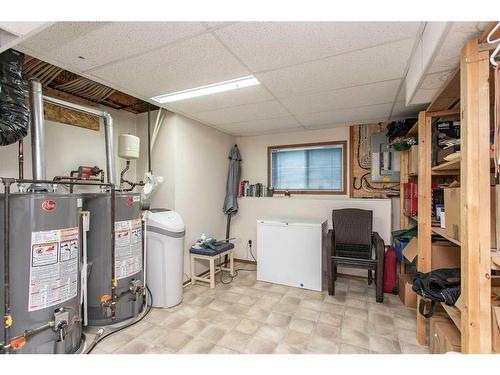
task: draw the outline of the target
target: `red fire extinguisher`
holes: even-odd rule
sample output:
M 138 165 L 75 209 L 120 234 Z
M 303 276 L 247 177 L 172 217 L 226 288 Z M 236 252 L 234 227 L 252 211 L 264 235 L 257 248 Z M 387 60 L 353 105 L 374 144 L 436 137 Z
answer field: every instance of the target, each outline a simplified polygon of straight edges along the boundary
M 386 249 L 384 259 L 384 293 L 389 293 L 396 294 L 398 293 L 397 288 L 397 268 L 396 270 L 397 262 L 397 257 L 395 249 L 391 246 L 387 246 Z

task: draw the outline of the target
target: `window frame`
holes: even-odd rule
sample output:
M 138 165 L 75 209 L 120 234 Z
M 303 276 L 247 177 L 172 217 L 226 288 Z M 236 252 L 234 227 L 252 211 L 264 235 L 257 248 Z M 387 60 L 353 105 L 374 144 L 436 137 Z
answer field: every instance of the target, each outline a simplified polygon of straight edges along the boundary
M 297 144 L 276 145 L 268 146 L 267 151 L 267 186 L 271 188 L 272 172 L 272 150 L 281 149 L 305 148 L 309 147 L 326 146 L 331 146 L 340 145 L 342 150 L 342 190 L 291 190 L 275 189 L 274 194 L 283 194 L 287 191 L 291 194 L 327 195 L 347 195 L 347 153 L 347 141 L 343 140 L 344 141 L 335 141 L 321 142 Z

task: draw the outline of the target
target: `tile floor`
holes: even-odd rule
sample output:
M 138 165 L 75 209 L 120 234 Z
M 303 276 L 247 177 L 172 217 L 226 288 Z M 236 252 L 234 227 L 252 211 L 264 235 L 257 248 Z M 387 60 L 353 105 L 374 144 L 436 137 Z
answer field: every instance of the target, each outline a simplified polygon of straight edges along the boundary
M 233 353 L 385 353 L 428 353 L 428 348 L 417 345 L 415 334 L 415 311 L 404 307 L 397 296 L 385 294 L 384 304 L 376 304 L 374 287 L 361 280 L 340 278 L 336 284 L 337 295 L 332 297 L 325 292 L 317 292 L 257 281 L 255 272 L 241 271 L 231 284 L 225 285 L 218 282 L 214 290 L 200 284 L 186 287 L 183 304 L 170 309 L 153 309 L 143 321 L 102 341 L 94 350 L 94 354 L 115 353 L 192 353 L 228 354 Z M 252 266 L 238 264 L 237 268 L 251 268 Z

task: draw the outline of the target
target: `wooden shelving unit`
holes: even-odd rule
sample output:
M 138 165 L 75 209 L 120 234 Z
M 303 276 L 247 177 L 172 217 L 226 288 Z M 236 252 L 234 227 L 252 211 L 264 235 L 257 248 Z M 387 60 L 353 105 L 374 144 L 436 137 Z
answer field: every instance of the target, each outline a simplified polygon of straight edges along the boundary
M 456 245 L 461 246 L 461 242 L 449 236 L 445 233 L 445 230 L 439 227 L 432 227 L 431 229 L 433 233 L 437 234 Z
M 492 252 L 490 248 L 490 231 L 483 228 L 490 228 L 490 212 L 483 207 L 490 207 L 490 148 L 489 139 L 490 119 L 489 74 L 488 51 L 480 50 L 478 40 L 471 40 L 466 43 L 461 53 L 460 69 L 455 72 L 426 110 L 419 113 L 417 124 L 410 130 L 409 135 L 418 136 L 418 172 L 417 176 L 418 180 L 418 272 L 431 272 L 432 236 L 438 235 L 460 247 L 462 269 L 461 284 L 461 309 L 443 304 L 443 308 L 461 332 L 463 353 L 490 353 L 492 348 L 491 335 L 491 270 L 499 266 L 494 263 L 493 259 L 500 261 L 500 252 Z M 458 241 L 446 235 L 445 230 L 439 227 L 433 227 L 431 187 L 433 179 L 439 176 L 456 176 L 460 181 L 461 191 L 461 240 Z M 461 158 L 432 167 L 432 123 L 441 118 L 448 118 L 451 116 L 460 117 L 461 125 Z M 417 341 L 425 346 L 427 333 L 425 318 L 417 311 Z M 401 160 L 401 183 L 409 182 L 410 177 L 408 171 L 408 152 L 403 152 Z M 401 228 L 408 228 L 409 222 L 408 218 L 401 214 Z M 401 210 L 405 199 L 401 197 Z M 485 262 L 480 259 L 491 259 L 491 262 Z M 404 187 L 400 193 L 404 196 Z
M 449 306 L 444 303 L 441 303 L 441 305 L 451 319 L 457 327 L 460 332 L 462 328 L 461 325 L 461 312 L 457 307 L 453 306 Z
M 456 173 L 460 174 L 460 158 L 454 160 L 443 163 L 436 166 L 432 167 L 432 172 L 441 172 L 448 171 L 446 172 Z

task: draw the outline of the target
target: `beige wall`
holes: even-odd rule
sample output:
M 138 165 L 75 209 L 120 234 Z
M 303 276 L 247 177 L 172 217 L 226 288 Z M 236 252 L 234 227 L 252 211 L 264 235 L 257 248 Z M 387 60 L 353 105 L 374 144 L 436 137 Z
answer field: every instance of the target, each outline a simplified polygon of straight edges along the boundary
M 102 124 L 99 132 L 59 123 L 46 121 L 46 166 L 47 178 L 51 179 L 57 175 L 66 175 L 80 165 L 93 166 L 97 165 L 106 170 L 104 131 Z M 136 115 L 123 111 L 117 111 L 107 108 L 104 109 L 112 115 L 114 124 L 114 135 L 117 171 L 117 176 L 125 165 L 125 161 L 117 157 L 119 134 L 125 133 L 136 134 Z M 0 147 L 0 176 L 13 177 L 18 177 L 17 148 L 17 143 L 8 146 Z M 31 178 L 32 174 L 31 167 L 31 149 L 30 134 L 24 138 L 25 161 L 24 166 L 25 178 Z M 128 177 L 135 176 L 135 163 L 132 163 Z
M 250 239 L 253 243 L 253 252 L 255 257 L 259 246 L 256 242 L 256 223 L 257 219 L 276 218 L 323 218 L 328 219 L 331 228 L 331 210 L 338 208 L 352 207 L 372 210 L 374 214 L 374 230 L 378 231 L 386 243 L 390 243 L 390 235 L 392 224 L 391 199 L 351 199 L 346 195 L 306 195 L 297 195 L 287 198 L 280 196 L 269 198 L 239 198 L 240 207 L 232 222 L 232 228 L 231 235 L 237 237 L 236 244 L 236 257 L 251 260 L 247 244 Z M 253 183 L 260 182 L 267 185 L 267 147 L 272 145 L 295 144 L 331 141 L 349 141 L 349 126 L 344 126 L 331 129 L 305 131 L 273 134 L 260 136 L 238 137 L 236 141 L 242 155 L 242 179 L 246 179 Z M 349 193 L 350 186 L 349 170 L 347 170 L 347 190 Z M 348 142 L 346 165 L 349 169 L 349 144 Z M 343 272 L 352 273 L 344 269 Z M 365 271 L 361 274 L 365 277 Z M 361 273 L 351 272 L 355 274 Z
M 225 237 L 225 216 L 222 211 L 228 167 L 228 155 L 235 139 L 231 136 L 195 121 L 176 114 L 169 114 L 162 126 L 152 154 L 153 163 L 152 167 L 155 174 L 165 177 L 165 181 L 153 196 L 151 207 L 160 208 L 169 208 L 179 213 L 182 217 L 186 225 L 185 252 L 185 262 L 184 266 L 185 278 L 190 277 L 188 248 L 204 233 L 220 239 Z M 144 115 L 139 118 L 138 134 L 145 140 L 147 128 L 147 117 Z M 201 272 L 205 267 L 198 263 L 197 272 Z M 156 119 L 156 111 L 152 116 L 152 124 Z M 142 178 L 142 166 L 138 176 Z M 146 155 L 147 147 L 142 154 Z
M 330 141 L 349 141 L 349 126 L 344 126 L 331 129 L 314 130 L 273 134 L 260 136 L 237 137 L 236 141 L 242 155 L 242 179 L 250 180 L 250 183 L 262 183 L 267 185 L 267 147 L 275 145 L 297 144 Z M 347 152 L 346 166 L 349 166 L 349 152 Z M 346 184 L 349 185 L 349 173 L 347 173 L 347 179 Z M 347 151 L 350 149 L 348 145 Z

